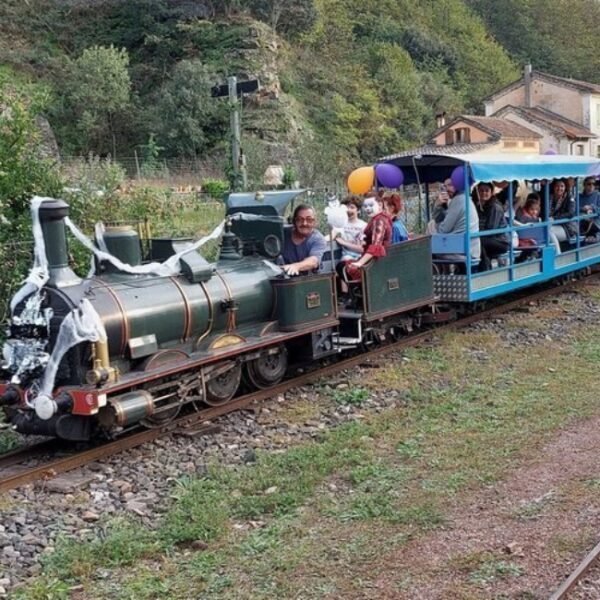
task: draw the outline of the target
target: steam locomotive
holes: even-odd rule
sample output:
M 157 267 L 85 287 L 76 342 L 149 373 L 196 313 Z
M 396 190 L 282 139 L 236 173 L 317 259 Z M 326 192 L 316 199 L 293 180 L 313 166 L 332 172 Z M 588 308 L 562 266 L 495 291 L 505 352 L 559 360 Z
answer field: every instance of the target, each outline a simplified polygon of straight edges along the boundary
M 217 262 L 211 264 L 184 239 L 151 239 L 148 259 L 159 265 L 176 265 L 172 273 L 143 270 L 140 237 L 132 227 L 109 227 L 95 243 L 106 251 L 98 254 L 96 275 L 82 280 L 69 267 L 66 231 L 69 206 L 61 200 L 43 199 L 37 210 L 47 276 L 39 289 L 29 288 L 13 304 L 0 377 L 0 404 L 7 420 L 17 432 L 50 436 L 83 442 L 99 436 L 115 436 L 135 427 L 159 426 L 176 417 L 182 409 L 193 410 L 203 405 L 223 405 L 232 399 L 242 383 L 257 390 L 278 384 L 292 366 L 341 354 L 410 330 L 434 299 L 432 277 L 430 237 L 422 237 L 390 248 L 387 257 L 372 262 L 363 270 L 358 302 L 351 309 L 338 306 L 334 269 L 289 279 L 275 263 L 281 251 L 286 223 L 283 212 L 299 191 L 231 195 L 226 203 L 226 222 Z M 80 335 L 81 324 L 92 315 L 103 335 Z

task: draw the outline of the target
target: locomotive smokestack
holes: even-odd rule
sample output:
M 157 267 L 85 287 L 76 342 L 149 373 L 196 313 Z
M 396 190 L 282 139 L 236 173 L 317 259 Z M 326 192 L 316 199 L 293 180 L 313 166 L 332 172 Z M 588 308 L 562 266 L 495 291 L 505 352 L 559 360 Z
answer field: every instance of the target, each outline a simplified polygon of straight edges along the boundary
M 39 216 L 44 240 L 50 278 L 48 283 L 56 287 L 64 287 L 79 284 L 82 280 L 69 268 L 65 225 L 64 220 L 70 211 L 67 203 L 61 200 L 44 200 L 41 204 L 39 210 Z

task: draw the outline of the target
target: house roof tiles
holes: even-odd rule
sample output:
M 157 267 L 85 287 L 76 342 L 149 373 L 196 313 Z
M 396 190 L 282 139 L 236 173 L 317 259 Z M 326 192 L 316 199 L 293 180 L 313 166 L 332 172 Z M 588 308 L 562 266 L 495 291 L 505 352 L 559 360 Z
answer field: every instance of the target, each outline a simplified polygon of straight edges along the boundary
M 495 116 L 502 117 L 508 113 L 513 112 L 525 119 L 537 125 L 574 139 L 586 138 L 591 138 L 596 137 L 594 133 L 582 125 L 549 110 L 541 107 L 524 107 L 508 105 L 495 112 Z

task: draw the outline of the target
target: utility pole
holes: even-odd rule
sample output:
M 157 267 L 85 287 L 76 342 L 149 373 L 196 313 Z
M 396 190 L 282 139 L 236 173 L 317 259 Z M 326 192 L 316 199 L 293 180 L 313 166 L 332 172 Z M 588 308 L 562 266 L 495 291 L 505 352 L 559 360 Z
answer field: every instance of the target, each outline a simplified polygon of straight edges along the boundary
M 232 162 L 234 179 L 237 184 L 241 175 L 242 189 L 245 190 L 247 186 L 247 174 L 245 166 L 241 160 L 241 130 L 239 110 L 239 105 L 237 89 L 237 79 L 234 75 L 228 78 L 228 91 L 230 107 L 231 148 L 232 154 Z
M 242 95 L 256 92 L 260 88 L 258 80 L 251 80 L 238 83 L 236 76 L 230 76 L 227 80 L 227 85 L 215 85 L 212 89 L 212 97 L 228 97 L 229 101 L 230 113 L 231 144 L 233 177 L 233 187 L 237 190 L 241 186 L 242 190 L 247 189 L 247 177 L 246 160 L 241 145 L 240 99 Z

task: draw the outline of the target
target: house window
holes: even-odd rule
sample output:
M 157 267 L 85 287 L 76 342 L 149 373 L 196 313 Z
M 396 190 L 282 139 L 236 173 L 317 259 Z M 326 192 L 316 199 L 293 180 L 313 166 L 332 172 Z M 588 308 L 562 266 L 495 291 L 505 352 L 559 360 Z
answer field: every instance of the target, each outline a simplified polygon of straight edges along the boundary
M 471 139 L 470 134 L 470 130 L 467 126 L 462 128 L 458 128 L 454 130 L 454 137 L 455 143 L 470 143 Z
M 575 153 L 576 155 L 583 156 L 584 154 L 584 145 L 582 144 L 577 144 L 576 148 L 574 149 L 576 150 Z
M 536 146 L 536 142 L 526 141 L 524 142 L 523 143 L 523 147 L 526 148 L 535 148 Z
M 506 148 L 514 148 L 518 147 L 518 142 L 514 141 L 504 141 L 503 143 L 503 147 Z
M 600 103 L 596 104 L 596 126 L 599 127 L 600 127 Z

